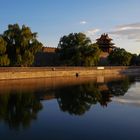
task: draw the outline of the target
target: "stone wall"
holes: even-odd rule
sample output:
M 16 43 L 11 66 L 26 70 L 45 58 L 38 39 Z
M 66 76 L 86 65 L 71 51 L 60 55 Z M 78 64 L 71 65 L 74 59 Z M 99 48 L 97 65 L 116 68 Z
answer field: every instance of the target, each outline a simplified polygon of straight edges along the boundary
M 100 58 L 99 65 L 104 66 L 110 65 L 109 64 L 109 63 L 107 59 L 107 58 L 109 55 L 109 53 L 105 52 L 102 51 L 100 55 Z
M 41 52 L 38 52 L 35 56 L 35 60 L 33 66 L 37 67 L 48 66 L 56 66 L 60 65 L 59 54 L 55 52 L 59 49 L 58 48 L 50 47 L 43 47 Z
M 41 52 L 38 52 L 35 57 L 35 61 L 33 65 L 33 66 L 37 67 L 35 66 L 41 66 L 39 67 L 44 66 L 61 66 L 62 63 L 59 56 L 60 54 L 58 52 L 58 48 L 52 47 L 43 47 Z M 107 59 L 107 58 L 109 54 L 108 52 L 103 52 L 103 50 L 100 54 L 100 58 L 99 65 L 102 66 L 108 66 L 109 64 L 109 63 Z
M 59 54 L 58 53 L 48 52 L 50 53 L 46 52 L 38 52 L 35 57 L 35 60 L 33 65 L 38 67 L 47 66 L 56 66 L 60 65 L 59 56 Z
M 39 67 L 44 66 L 61 66 L 62 63 L 59 56 L 60 54 L 58 52 L 58 48 L 52 47 L 43 47 L 41 52 L 38 52 L 35 57 L 35 60 L 33 66 L 41 66 Z M 107 59 L 107 58 L 109 54 L 110 53 L 105 52 L 101 52 L 100 57 L 99 65 L 102 66 L 108 66 L 109 64 L 108 60 Z
M 20 79 L 37 78 L 44 78 L 61 77 L 76 77 L 87 76 L 104 75 L 108 75 L 117 74 L 115 75 L 122 73 L 132 74 L 136 73 L 140 73 L 140 67 L 88 67 L 90 68 L 82 67 L 47 67 L 42 68 L 44 67 L 38 68 L 40 67 L 22 68 L 14 68 L 11 67 L 7 68 L 0 68 L 0 80 L 5 79 Z
M 55 53 L 57 50 L 57 48 L 53 47 L 43 47 L 42 50 L 42 52 L 53 53 Z

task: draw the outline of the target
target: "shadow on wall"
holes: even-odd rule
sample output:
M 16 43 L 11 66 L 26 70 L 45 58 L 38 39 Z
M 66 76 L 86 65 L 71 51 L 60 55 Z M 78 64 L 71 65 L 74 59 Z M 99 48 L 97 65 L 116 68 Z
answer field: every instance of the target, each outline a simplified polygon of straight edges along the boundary
M 59 64 L 59 54 L 55 53 L 40 52 L 36 54 L 35 59 L 34 66 L 58 66 Z

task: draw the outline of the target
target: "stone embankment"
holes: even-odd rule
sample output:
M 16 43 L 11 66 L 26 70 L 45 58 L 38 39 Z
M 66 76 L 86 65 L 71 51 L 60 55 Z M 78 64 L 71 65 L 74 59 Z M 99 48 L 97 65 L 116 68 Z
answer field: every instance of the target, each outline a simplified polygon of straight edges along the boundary
M 120 74 L 124 73 L 125 74 L 139 74 L 140 72 L 140 67 L 26 67 L 22 68 L 18 67 L 1 67 L 0 70 L 0 80 L 5 79 L 21 79 L 38 78 L 44 78 L 61 77 L 73 77 L 86 76 L 105 75 Z

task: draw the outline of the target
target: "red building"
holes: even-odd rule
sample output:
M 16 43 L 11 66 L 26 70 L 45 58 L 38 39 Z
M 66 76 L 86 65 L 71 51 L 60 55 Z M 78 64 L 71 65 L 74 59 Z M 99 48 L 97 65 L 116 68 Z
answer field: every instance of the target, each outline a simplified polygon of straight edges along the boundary
M 100 38 L 98 38 L 96 43 L 97 43 L 102 52 L 101 51 L 100 58 L 100 63 L 98 64 L 103 65 L 108 65 L 109 63 L 107 59 L 108 56 L 111 52 L 113 50 L 117 47 L 114 46 L 114 43 L 112 43 L 112 39 L 110 38 L 109 38 L 108 34 L 102 34 Z
M 117 48 L 113 45 L 115 44 L 111 42 L 112 40 L 113 39 L 109 38 L 108 34 L 102 34 L 100 38 L 98 38 L 96 43 L 97 43 L 100 49 L 104 52 L 109 53 L 115 48 Z

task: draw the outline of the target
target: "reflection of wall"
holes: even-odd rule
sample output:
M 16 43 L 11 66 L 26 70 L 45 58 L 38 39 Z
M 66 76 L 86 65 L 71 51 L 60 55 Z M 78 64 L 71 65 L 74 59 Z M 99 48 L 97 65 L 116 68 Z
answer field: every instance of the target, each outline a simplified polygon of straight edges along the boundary
M 98 83 L 98 76 L 95 76 L 91 77 L 77 77 L 79 78 L 74 77 L 70 77 L 50 78 L 31 79 L 27 79 L 13 80 L 4 80 L 0 81 L 0 94 L 7 92 L 7 93 L 11 91 L 22 91 L 22 92 L 26 91 L 31 92 L 35 91 L 39 89 L 46 90 L 53 90 L 60 87 L 68 86 L 77 85 L 85 83 L 93 82 Z M 113 81 L 121 79 L 123 79 L 127 76 L 121 75 L 111 75 L 109 76 L 104 76 L 103 78 L 105 83 L 109 82 L 109 81 Z M 100 85 L 103 85 L 104 83 L 103 84 Z
M 96 104 L 98 103 L 102 106 L 107 106 L 107 104 L 111 101 L 111 97 L 116 96 L 121 96 L 125 94 L 128 90 L 130 86 L 130 80 L 129 78 L 125 76 L 119 75 L 120 76 L 102 77 L 91 77 L 93 78 L 88 77 L 82 78 L 84 77 L 74 78 L 58 78 L 40 79 L 32 80 L 34 79 L 24 80 L 16 80 L 4 81 L 0 81 L 0 96 L 2 100 L 6 98 L 2 98 L 4 97 L 10 97 L 8 101 L 9 102 L 13 97 L 14 101 L 14 103 L 20 102 L 22 107 L 24 107 L 24 103 L 22 103 L 22 99 L 28 106 L 28 102 L 30 108 L 30 103 L 33 101 L 40 103 L 35 105 L 35 108 L 38 107 L 39 111 L 42 107 L 40 99 L 41 100 L 49 100 L 56 99 L 61 110 L 68 113 L 76 115 L 82 115 L 87 111 L 89 110 L 91 106 Z M 104 83 L 103 81 L 98 82 L 96 81 L 100 81 L 97 79 L 104 79 Z M 22 96 L 22 98 L 19 98 L 20 100 L 17 99 Z M 14 108 L 14 105 L 11 107 Z M 34 100 L 29 100 L 32 99 Z M 20 111 L 19 112 L 21 115 Z
M 105 82 L 104 79 L 105 81 L 104 77 L 105 76 L 97 76 L 97 82 L 100 83 L 104 83 Z

